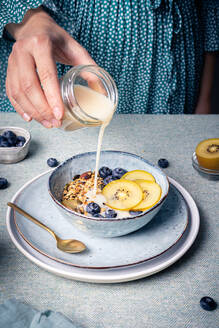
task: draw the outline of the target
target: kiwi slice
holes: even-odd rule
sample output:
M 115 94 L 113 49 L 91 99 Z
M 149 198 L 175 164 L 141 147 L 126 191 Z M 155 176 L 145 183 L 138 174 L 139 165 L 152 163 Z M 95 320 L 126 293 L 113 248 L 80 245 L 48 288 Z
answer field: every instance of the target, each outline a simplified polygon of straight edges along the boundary
M 131 180 L 131 181 L 135 180 L 140 179 L 151 181 L 155 181 L 155 179 L 153 175 L 146 171 L 142 170 L 134 170 L 130 171 L 123 175 L 121 179 Z
M 161 187 L 156 182 L 139 179 L 140 180 L 135 180 L 135 184 L 136 183 L 141 187 L 143 194 L 143 198 L 141 202 L 136 206 L 132 208 L 132 210 L 137 211 L 144 211 L 154 206 L 160 200 L 161 196 Z
M 143 197 L 143 193 L 141 188 L 139 185 L 132 181 L 119 179 L 111 182 L 104 187 L 102 191 L 102 193 L 108 202 L 105 204 L 111 208 L 119 210 L 128 210 L 140 203 Z
M 196 150 L 196 156 L 199 164 L 203 167 L 209 169 L 215 170 L 219 170 L 219 138 L 213 138 L 211 139 L 207 139 L 202 141 L 197 145 Z

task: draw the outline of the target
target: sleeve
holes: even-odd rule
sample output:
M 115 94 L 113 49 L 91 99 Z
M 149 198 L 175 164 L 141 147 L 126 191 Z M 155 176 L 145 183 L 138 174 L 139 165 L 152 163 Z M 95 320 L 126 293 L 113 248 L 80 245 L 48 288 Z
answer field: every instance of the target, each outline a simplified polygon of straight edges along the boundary
M 200 17 L 204 35 L 204 50 L 207 52 L 212 52 L 219 51 L 219 0 L 201 0 L 200 13 Z
M 0 7 L 0 38 L 2 38 L 5 26 L 10 23 L 19 23 L 22 21 L 25 14 L 29 9 L 31 9 L 39 7 L 43 2 L 43 0 L 29 0 L 25 1 L 21 0 L 1 0 Z

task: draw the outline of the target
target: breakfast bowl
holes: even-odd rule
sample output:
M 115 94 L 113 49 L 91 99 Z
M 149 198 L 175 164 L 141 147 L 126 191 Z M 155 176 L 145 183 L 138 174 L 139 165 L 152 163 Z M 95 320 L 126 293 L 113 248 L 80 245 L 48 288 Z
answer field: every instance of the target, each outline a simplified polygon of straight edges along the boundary
M 7 164 L 17 163 L 25 158 L 28 152 L 31 139 L 31 135 L 30 135 L 29 131 L 19 127 L 3 126 L 5 127 L 0 127 L 0 136 L 1 136 L 6 132 L 11 132 L 17 136 L 18 137 L 23 139 L 23 142 L 22 142 L 18 140 L 19 145 L 15 146 L 15 145 L 9 147 L 9 146 L 0 147 L 0 163 Z
M 73 177 L 89 170 L 94 171 L 96 158 L 96 152 L 89 152 L 76 155 L 68 159 L 51 172 L 48 182 L 48 190 L 52 201 L 61 213 L 63 217 L 67 219 L 77 228 L 91 235 L 99 237 L 116 237 L 125 235 L 135 231 L 146 225 L 158 212 L 164 203 L 169 191 L 169 182 L 167 177 L 160 168 L 150 163 L 146 160 L 134 154 L 120 151 L 102 151 L 100 157 L 100 162 L 99 167 L 106 166 L 111 168 L 120 167 L 128 171 L 137 170 L 144 170 L 151 173 L 161 188 L 161 195 L 159 201 L 152 207 L 138 215 L 133 215 L 128 217 L 116 218 L 97 218 L 79 213 L 66 207 L 61 203 L 63 190 L 66 184 L 73 179 Z

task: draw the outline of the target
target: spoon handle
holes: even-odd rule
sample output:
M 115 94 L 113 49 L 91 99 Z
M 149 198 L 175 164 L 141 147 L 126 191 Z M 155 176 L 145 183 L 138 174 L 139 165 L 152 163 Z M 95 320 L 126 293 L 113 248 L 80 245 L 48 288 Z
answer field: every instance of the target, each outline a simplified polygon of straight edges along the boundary
M 19 207 L 13 203 L 9 202 L 8 201 L 7 205 L 15 210 L 36 224 L 42 228 L 46 230 L 50 233 L 56 238 L 56 236 L 54 232 L 49 228 L 41 222 Z

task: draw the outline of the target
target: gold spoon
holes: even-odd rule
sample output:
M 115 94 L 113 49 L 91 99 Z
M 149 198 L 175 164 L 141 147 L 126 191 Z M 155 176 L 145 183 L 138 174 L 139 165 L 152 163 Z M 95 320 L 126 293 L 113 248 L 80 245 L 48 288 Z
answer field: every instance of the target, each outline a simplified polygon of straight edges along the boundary
M 33 222 L 46 230 L 56 239 L 57 243 L 57 248 L 61 250 L 62 251 L 69 253 L 78 253 L 84 251 L 86 248 L 86 246 L 80 241 L 72 239 L 68 239 L 64 240 L 60 239 L 51 229 L 36 219 L 26 212 L 16 205 L 10 202 L 8 202 L 7 205 L 11 207 L 27 218 Z

